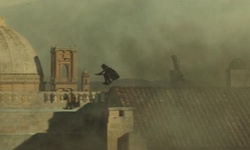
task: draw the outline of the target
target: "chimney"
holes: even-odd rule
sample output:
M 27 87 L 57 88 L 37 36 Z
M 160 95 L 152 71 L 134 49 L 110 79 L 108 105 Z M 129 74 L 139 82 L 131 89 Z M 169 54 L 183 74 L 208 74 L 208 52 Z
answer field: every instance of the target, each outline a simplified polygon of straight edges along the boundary
M 246 64 L 243 60 L 239 58 L 235 58 L 235 59 L 231 61 L 227 70 L 226 69 L 227 77 L 227 86 L 230 87 L 249 87 L 249 73 L 250 73 L 248 68 Z
M 134 126 L 133 115 L 133 109 L 130 107 L 110 107 L 109 110 L 108 122 L 107 129 L 107 150 L 117 150 L 118 144 L 118 139 L 124 135 L 133 131 Z
M 181 72 L 180 67 L 180 63 L 176 55 L 172 55 L 172 57 L 171 57 L 173 62 L 174 70 L 170 70 L 170 80 L 173 87 L 178 87 L 182 85 L 184 80 L 183 78 L 183 74 Z

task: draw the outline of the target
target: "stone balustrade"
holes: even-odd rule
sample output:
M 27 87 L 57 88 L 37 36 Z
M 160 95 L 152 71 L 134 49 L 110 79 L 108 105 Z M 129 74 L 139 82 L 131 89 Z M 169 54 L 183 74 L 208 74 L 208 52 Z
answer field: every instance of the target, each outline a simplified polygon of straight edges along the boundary
M 60 101 L 67 100 L 65 97 L 66 97 L 66 95 L 72 99 L 72 94 L 74 97 L 75 101 L 81 101 L 85 103 L 91 102 L 96 99 L 96 95 L 99 93 L 94 92 L 88 93 L 90 92 L 57 92 L 50 91 L 46 92 L 43 92 L 44 97 L 44 101 L 45 103 L 50 102 L 52 103 Z
M 60 103 L 65 103 L 68 101 L 65 98 L 66 94 L 71 100 L 73 95 L 75 101 L 78 102 L 86 104 L 85 103 L 100 101 L 96 99 L 98 99 L 102 96 L 97 96 L 101 93 L 93 92 L 64 92 L 48 91 L 42 92 L 0 92 L 0 104 L 1 106 L 6 105 L 17 105 L 21 104 L 22 106 L 35 104 L 39 105 L 40 104 L 49 103 L 53 104 Z

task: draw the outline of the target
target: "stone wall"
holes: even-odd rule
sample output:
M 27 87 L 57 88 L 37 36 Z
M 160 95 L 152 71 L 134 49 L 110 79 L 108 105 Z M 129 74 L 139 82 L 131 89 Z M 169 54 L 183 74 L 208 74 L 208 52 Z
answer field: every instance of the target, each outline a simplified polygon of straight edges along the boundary
M 0 114 L 1 123 L 0 126 L 0 134 L 17 134 L 32 133 L 36 133 L 47 132 L 49 121 L 53 116 L 54 112 L 50 111 L 42 111 L 36 110 L 38 111 L 32 110 L 19 110 L 13 111 L 15 110 L 10 110 L 8 111 L 1 111 Z
M 30 138 L 36 134 L 34 134 L 30 133 L 32 134 L 26 133 L 28 134 L 0 134 L 0 145 L 1 149 L 6 150 L 13 150 L 20 145 L 25 141 L 29 139 Z
M 76 100 L 80 102 L 80 106 L 71 110 L 65 109 L 66 104 L 67 106 L 67 101 L 62 98 L 64 94 L 70 94 L 63 92 L 0 92 L 0 121 L 1 119 L 0 128 L 0 149 L 9 150 L 23 150 L 34 149 L 38 150 L 46 149 L 48 150 L 57 149 L 56 145 L 50 142 L 62 142 L 61 146 L 63 145 L 64 148 L 58 148 L 63 150 L 68 144 L 79 147 L 84 139 L 78 139 L 77 136 L 82 137 L 86 136 L 86 132 L 78 132 L 79 129 L 84 129 L 84 115 L 89 116 L 89 114 L 83 114 L 87 112 L 82 110 L 85 106 L 91 104 L 91 102 L 97 102 L 100 97 L 95 93 L 90 94 L 82 92 L 74 92 L 75 97 L 76 95 Z M 49 149 L 45 146 L 49 144 L 52 144 Z M 75 136 L 74 141 L 68 141 Z
M 42 149 L 46 148 L 46 143 L 52 147 L 56 147 L 55 142 L 62 142 L 62 145 L 67 146 L 67 144 L 63 144 L 69 142 L 71 136 L 76 136 L 73 134 L 77 134 L 81 136 L 85 133 L 75 132 L 84 125 L 83 116 L 75 110 L 61 112 L 41 110 L 18 110 L 14 111 L 4 111 L 6 112 L 1 111 L 0 116 L 1 121 L 0 128 L 0 149 L 4 148 L 4 150 L 11 150 L 16 149 L 27 150 L 27 147 L 33 147 L 30 149 Z

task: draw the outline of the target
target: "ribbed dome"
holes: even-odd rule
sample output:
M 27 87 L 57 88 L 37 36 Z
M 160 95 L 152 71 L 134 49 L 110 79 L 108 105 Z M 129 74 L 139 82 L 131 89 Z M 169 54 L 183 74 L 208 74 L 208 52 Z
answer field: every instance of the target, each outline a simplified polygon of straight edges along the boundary
M 30 44 L 25 38 L 15 31 L 7 26 L 6 26 L 5 22 L 3 18 L 0 18 L 0 74 L 5 73 L 27 73 L 38 74 L 36 65 L 35 60 L 36 55 L 34 50 Z

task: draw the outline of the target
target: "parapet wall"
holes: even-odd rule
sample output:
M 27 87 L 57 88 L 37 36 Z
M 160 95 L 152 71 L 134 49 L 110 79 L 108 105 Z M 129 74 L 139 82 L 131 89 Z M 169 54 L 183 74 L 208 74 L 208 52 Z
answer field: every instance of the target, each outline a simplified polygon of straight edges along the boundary
M 84 120 L 82 114 L 77 111 L 83 107 L 83 106 L 89 103 L 97 101 L 102 97 L 100 93 L 72 92 L 73 93 L 65 92 L 47 92 L 0 92 L 0 121 L 1 119 L 0 128 L 0 149 L 9 150 L 18 150 L 23 148 L 17 148 L 28 143 L 25 141 L 31 141 L 31 146 L 33 140 L 37 140 L 39 144 L 41 137 L 41 142 L 48 137 L 50 139 L 55 141 L 58 136 L 56 135 L 63 135 L 64 138 L 68 139 L 72 136 L 76 129 L 80 129 L 83 124 Z M 72 110 L 64 109 L 68 102 L 64 98 L 64 94 L 70 95 L 74 95 L 76 101 L 80 103 L 79 107 L 71 109 Z M 80 137 L 85 133 L 79 133 Z M 68 143 L 65 140 L 60 142 Z M 36 146 L 34 143 L 33 145 L 35 148 Z
M 0 114 L 1 123 L 0 126 L 0 135 L 7 134 L 27 134 L 27 133 L 31 134 L 38 133 L 42 133 L 47 132 L 47 131 L 49 127 L 49 120 L 54 117 L 53 116 L 54 112 L 50 111 L 40 111 L 24 110 L 21 110 L 17 111 L 1 111 Z
M 3 109 L 45 109 L 52 108 L 50 109 L 56 108 L 60 108 L 65 107 L 67 103 L 67 99 L 63 98 L 67 95 L 72 99 L 71 97 L 73 97 L 70 95 L 74 95 L 74 99 L 77 103 L 78 101 L 81 107 L 82 106 L 90 102 L 94 101 L 98 101 L 99 98 L 100 100 L 100 93 L 92 92 L 91 93 L 87 92 L 71 92 L 73 93 L 67 92 L 57 92 L 49 91 L 47 92 L 0 92 L 0 108 Z
M 69 142 L 63 138 L 71 139 L 69 138 L 72 137 L 74 130 L 79 128 L 83 125 L 83 120 L 81 115 L 75 111 L 63 112 L 55 112 L 51 110 L 22 110 L 20 109 L 16 111 L 4 111 L 6 112 L 1 111 L 0 114 L 1 123 L 0 124 L 0 149 L 9 150 L 22 150 L 29 149 L 28 147 L 32 147 L 30 149 L 45 150 L 46 145 L 55 147 L 55 145 L 47 140 L 48 139 L 55 141 L 59 141 L 63 143 L 63 144 Z M 51 143 L 53 145 L 47 145 Z M 22 145 L 25 145 L 23 149 Z
M 36 133 L 47 132 L 49 120 L 53 117 L 54 113 L 61 112 L 76 112 L 78 109 L 96 99 L 96 93 L 74 92 L 75 93 L 59 92 L 0 92 L 0 121 L 1 119 L 0 128 L 0 134 L 11 133 Z M 79 102 L 79 106 L 70 110 L 66 110 L 65 107 L 67 106 L 68 100 L 65 100 L 64 97 L 65 93 L 67 95 L 74 95 L 76 103 Z

